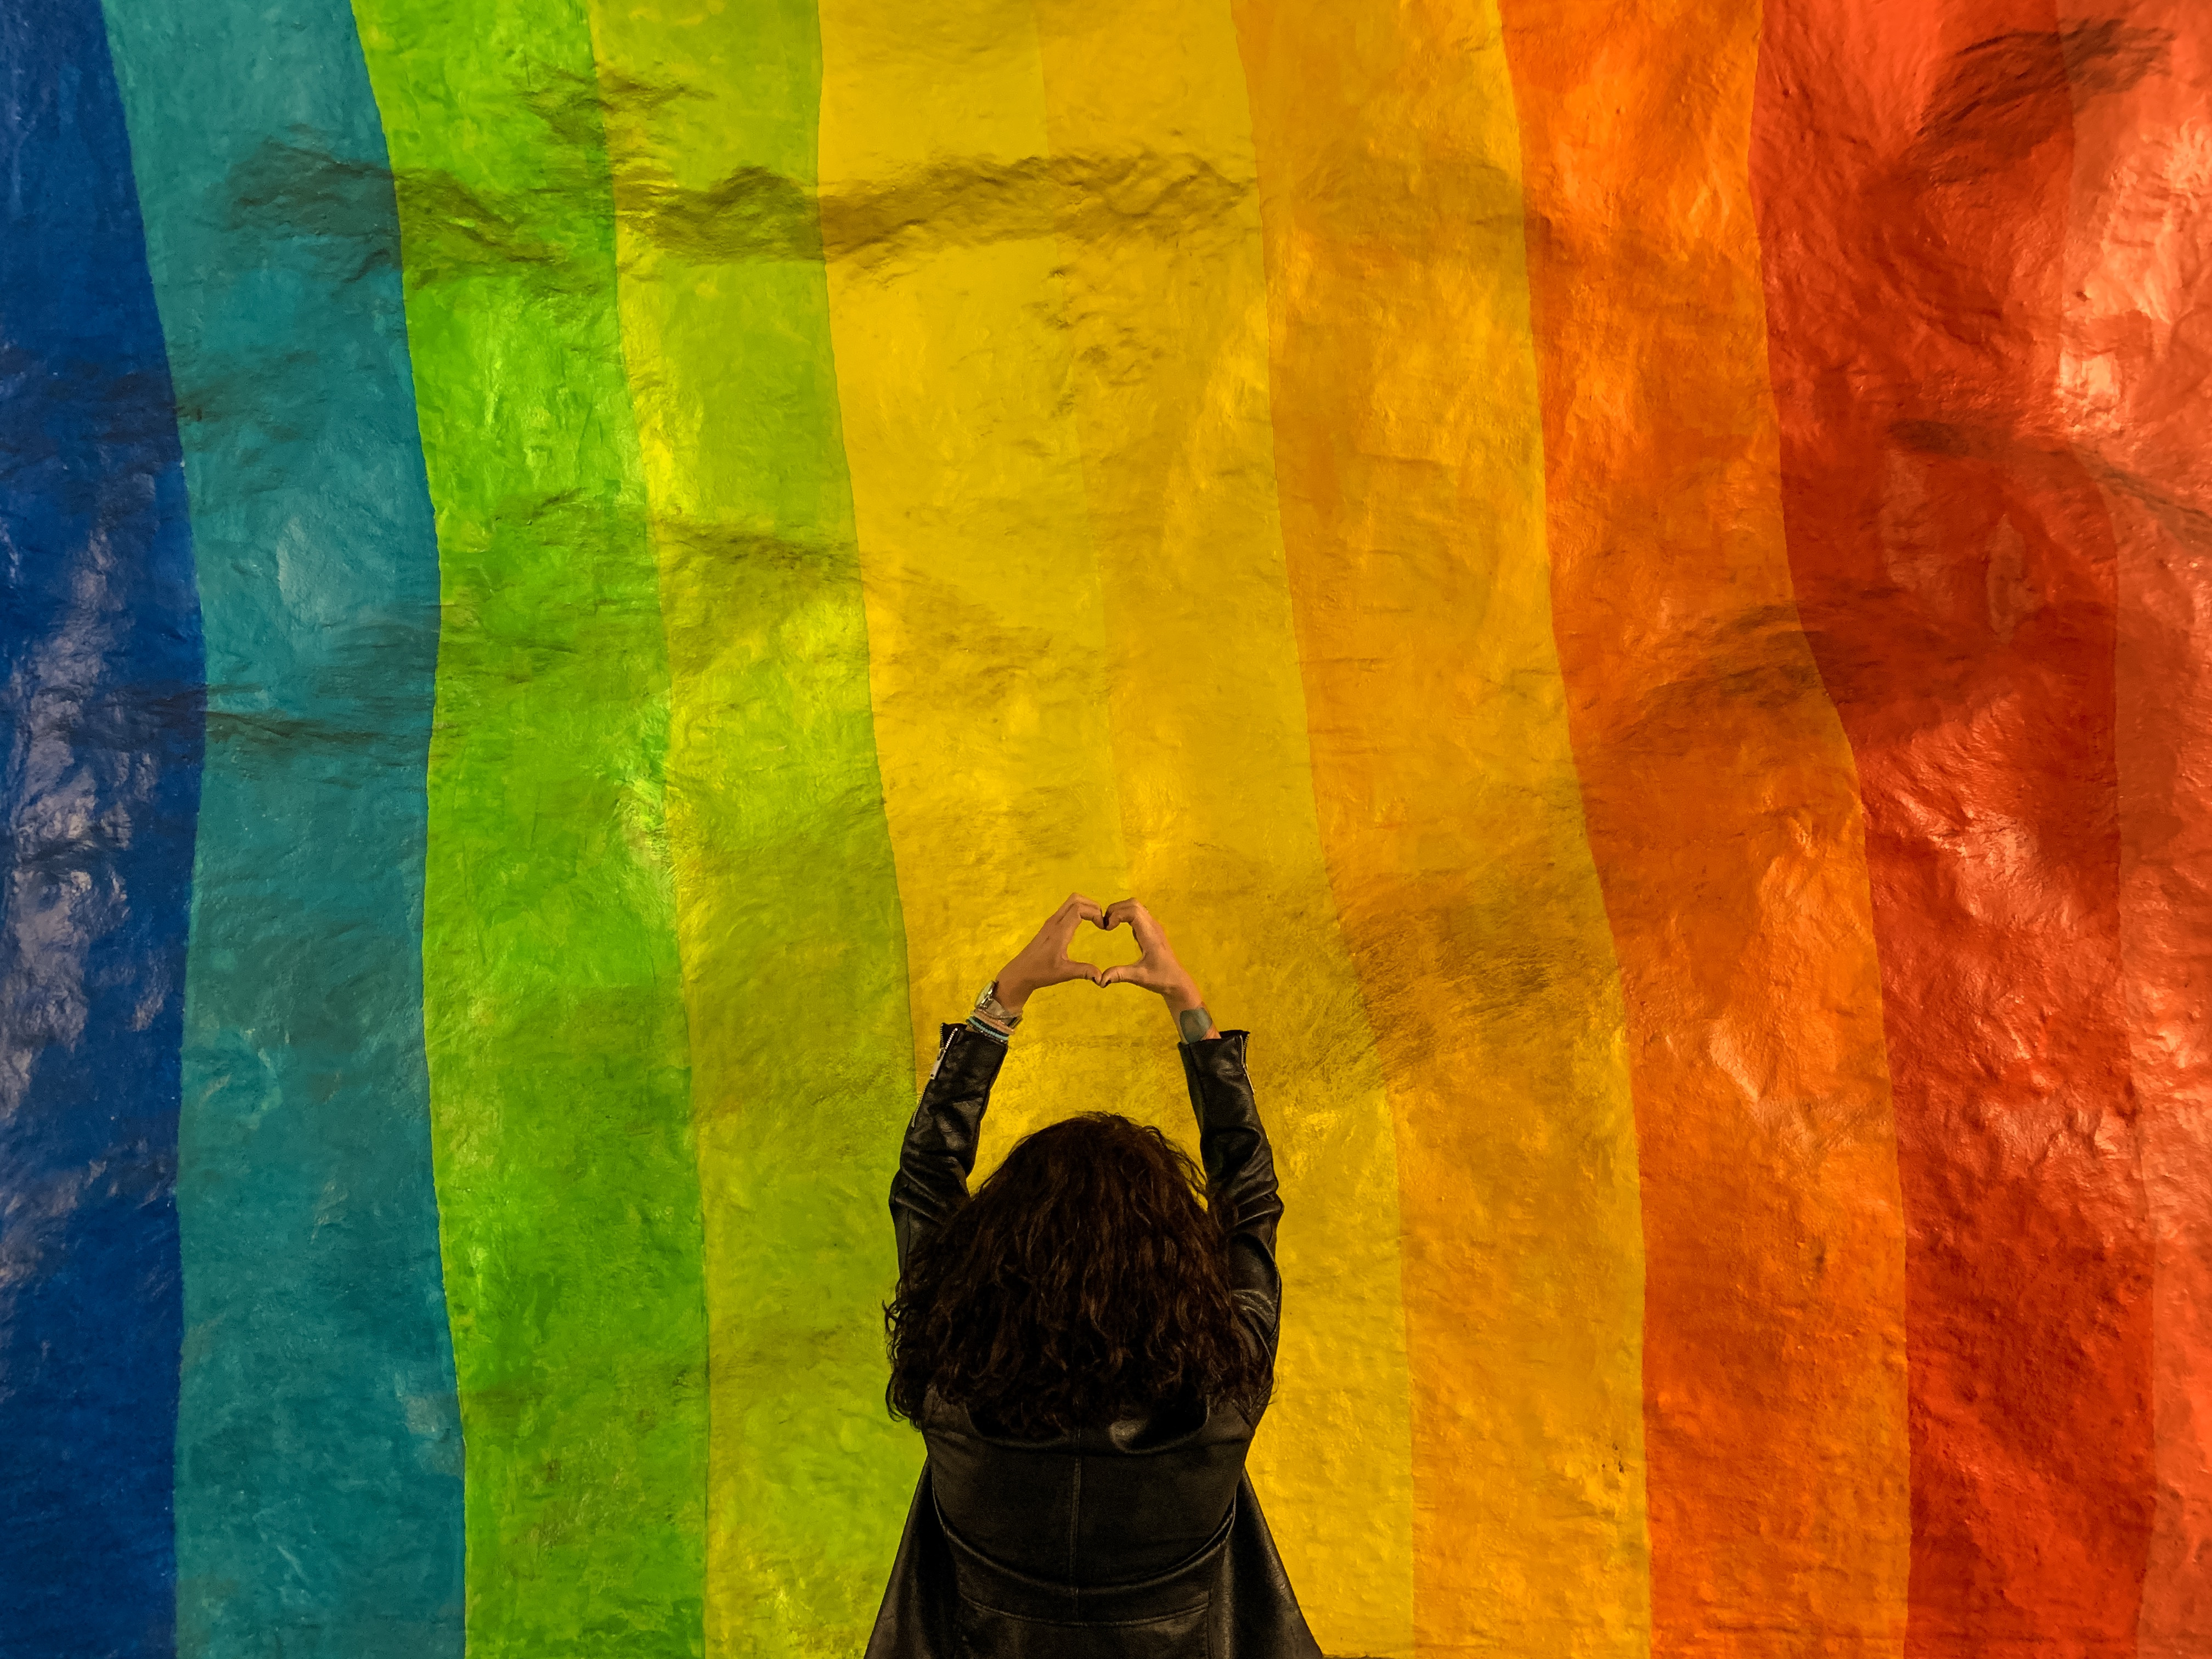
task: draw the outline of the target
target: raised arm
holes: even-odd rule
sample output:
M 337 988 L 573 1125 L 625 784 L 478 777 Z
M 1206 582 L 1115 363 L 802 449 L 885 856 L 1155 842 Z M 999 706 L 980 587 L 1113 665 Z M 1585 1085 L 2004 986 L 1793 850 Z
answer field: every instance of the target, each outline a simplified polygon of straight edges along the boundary
M 1191 1099 L 1200 1127 L 1201 1160 L 1208 1179 L 1209 1202 L 1226 1237 L 1231 1284 L 1240 1316 L 1272 1357 L 1279 1335 L 1281 1285 L 1275 1256 L 1276 1233 L 1283 1210 L 1268 1139 L 1257 1109 L 1244 1062 L 1248 1032 L 1232 1030 L 1212 1040 L 1183 1042 L 1180 1049 Z
M 1123 900 L 1107 908 L 1104 927 L 1129 924 L 1144 955 L 1138 963 L 1110 968 L 1099 976 L 1101 985 L 1133 984 L 1161 995 L 1182 1037 L 1181 1053 L 1200 1134 L 1201 1159 L 1208 1178 L 1209 1202 L 1226 1236 L 1231 1289 L 1246 1326 L 1272 1357 L 1278 1340 L 1281 1286 L 1275 1258 L 1276 1231 L 1283 1211 L 1269 1145 L 1244 1067 L 1247 1032 L 1217 1030 L 1191 974 L 1182 967 L 1158 920 L 1135 900 Z
M 914 1249 L 964 1203 L 989 1094 L 1007 1050 L 1005 1043 L 963 1024 L 944 1025 L 938 1060 L 905 1133 L 898 1168 L 890 1188 L 890 1205 L 902 1273 Z
M 966 1024 L 943 1026 L 938 1059 L 907 1130 L 890 1196 L 902 1273 L 914 1249 L 964 1203 L 991 1087 L 1005 1059 L 1007 1039 L 1029 997 L 1040 988 L 1075 980 L 1097 981 L 1100 969 L 1070 957 L 1066 951 L 1082 921 L 1103 922 L 1102 907 L 1081 895 L 1071 895 L 986 988 Z

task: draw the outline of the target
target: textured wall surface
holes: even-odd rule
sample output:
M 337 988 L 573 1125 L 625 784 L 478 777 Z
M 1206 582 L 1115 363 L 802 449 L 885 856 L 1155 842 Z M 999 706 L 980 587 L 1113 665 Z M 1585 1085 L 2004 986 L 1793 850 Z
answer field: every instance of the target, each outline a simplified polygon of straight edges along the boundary
M 852 1655 L 866 1636 L 921 1454 L 881 1404 L 890 1162 L 935 1030 L 1068 890 L 1146 898 L 1252 1055 L 1285 1182 L 1286 1335 L 1253 1473 L 1315 1630 L 1333 1655 L 2197 1659 L 2212 1652 L 2212 20 L 2199 0 L 0 0 L 0 1655 L 293 1659 Z M 984 1155 L 1066 1110 L 1104 1105 L 1189 1134 L 1167 1022 L 1147 999 L 1070 988 L 1039 998 L 1011 1056 Z

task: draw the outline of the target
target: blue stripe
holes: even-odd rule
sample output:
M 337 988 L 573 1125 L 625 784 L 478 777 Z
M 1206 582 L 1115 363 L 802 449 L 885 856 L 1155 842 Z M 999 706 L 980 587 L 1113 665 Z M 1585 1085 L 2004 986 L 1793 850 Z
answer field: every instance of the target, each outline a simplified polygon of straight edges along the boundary
M 352 15 L 344 0 L 108 0 L 107 19 L 137 157 L 150 261 L 177 383 L 207 641 L 209 712 L 186 1015 L 179 1203 L 187 1337 L 177 1443 L 178 1632 L 184 1654 L 317 1659 L 436 1659 L 461 1652 L 463 1532 L 460 1431 L 442 1285 L 422 1017 L 421 948 L 427 764 L 438 635 L 438 560 L 407 350 L 393 185 Z
M 133 189 L 131 155 L 98 7 L 92 0 L 0 0 L 0 544 L 7 572 L 0 653 L 8 738 L 0 793 L 9 854 L 0 901 L 0 1652 L 39 1658 L 167 1654 L 173 1650 L 173 1448 L 181 1329 L 174 1180 L 186 917 L 202 741 L 200 629 L 174 410 Z

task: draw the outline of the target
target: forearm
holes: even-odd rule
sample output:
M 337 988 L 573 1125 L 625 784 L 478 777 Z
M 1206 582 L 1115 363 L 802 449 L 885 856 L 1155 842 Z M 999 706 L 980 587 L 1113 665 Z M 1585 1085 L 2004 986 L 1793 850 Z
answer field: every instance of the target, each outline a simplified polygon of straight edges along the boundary
M 1280 1294 L 1274 1255 L 1276 1236 L 1283 1209 L 1269 1142 L 1251 1090 L 1244 1061 L 1247 1032 L 1231 1031 L 1211 1042 L 1186 1042 L 1180 1048 L 1194 1109 L 1199 1122 L 1201 1159 L 1208 1181 L 1209 1200 L 1228 1244 L 1233 1286 L 1240 1291 L 1261 1295 L 1272 1308 Z
M 1194 982 L 1186 975 L 1164 995 L 1170 1013 L 1176 1024 L 1179 1037 L 1185 1042 L 1218 1039 L 1221 1036 Z
M 964 1203 L 991 1089 L 1004 1060 L 1005 1046 L 963 1025 L 945 1026 L 938 1060 L 904 1135 L 898 1170 L 890 1186 L 890 1204 L 902 1268 L 914 1246 Z

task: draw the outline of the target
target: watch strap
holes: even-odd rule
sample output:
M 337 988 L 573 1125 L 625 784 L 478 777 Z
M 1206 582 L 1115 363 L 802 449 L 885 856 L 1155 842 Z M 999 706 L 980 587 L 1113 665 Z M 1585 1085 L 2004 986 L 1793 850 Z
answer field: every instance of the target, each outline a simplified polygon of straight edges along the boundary
M 998 1001 L 996 995 L 997 982 L 994 979 L 977 995 L 973 1010 L 973 1017 L 1001 1026 L 1010 1032 L 1020 1024 L 1023 1016 L 1006 1008 Z

